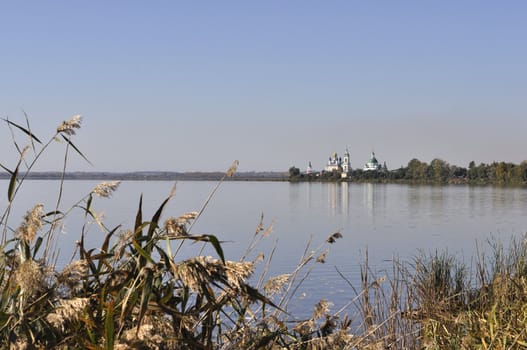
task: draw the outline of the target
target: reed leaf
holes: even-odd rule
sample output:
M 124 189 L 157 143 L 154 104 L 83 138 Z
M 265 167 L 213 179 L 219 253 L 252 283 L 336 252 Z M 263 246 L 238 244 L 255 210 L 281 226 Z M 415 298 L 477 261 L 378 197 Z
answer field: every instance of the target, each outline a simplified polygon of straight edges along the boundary
M 93 199 L 93 195 L 90 193 L 87 200 L 86 204 L 86 208 L 84 208 L 85 210 L 85 217 L 86 217 L 88 213 L 87 213 L 91 208 L 92 201 Z
M 79 255 L 81 259 L 85 259 L 87 254 L 86 253 L 85 247 L 84 244 L 84 234 L 81 234 L 81 238 L 79 242 Z
M 77 153 L 91 165 L 93 166 L 93 165 L 88 159 L 73 143 L 69 138 L 63 135 L 61 135 L 64 140 L 74 149 Z
M 149 268 L 144 268 L 142 272 L 146 274 L 143 284 L 141 295 L 137 327 L 137 332 L 140 329 L 143 318 L 145 315 L 148 308 L 148 303 L 150 299 L 152 292 L 153 275 L 153 271 Z
M 216 236 L 212 235 L 203 235 L 208 238 L 208 240 L 212 245 L 216 251 L 220 258 L 223 264 L 225 265 L 225 259 L 223 250 L 219 241 Z
M 105 231 L 105 227 L 99 216 L 90 208 L 79 206 L 79 208 L 83 209 L 85 212 L 85 217 L 88 213 L 92 218 L 94 221 L 95 219 L 95 221 L 103 233 Z
M 0 167 L 10 174 L 11 175 L 14 173 L 9 169 L 4 166 L 0 163 Z
M 209 234 L 203 234 L 203 235 L 181 236 L 171 237 L 167 237 L 167 239 L 176 240 L 188 240 L 200 242 L 206 242 L 211 243 L 221 260 L 224 265 L 225 263 L 225 259 L 223 250 L 220 244 L 224 242 L 223 241 L 219 241 L 216 236 Z
M 105 239 L 102 246 L 101 245 L 101 249 L 103 252 L 107 252 L 111 238 L 115 233 L 121 226 L 122 225 L 118 225 L 106 235 Z
M 106 310 L 105 321 L 105 343 L 106 341 L 105 348 L 107 350 L 113 350 L 114 348 L 115 336 L 114 313 L 114 307 L 112 303 L 108 303 L 105 309 Z
M 43 240 L 43 238 L 42 237 L 38 237 L 35 242 L 35 243 L 33 247 L 33 252 L 32 256 L 34 260 L 35 258 L 37 253 L 42 244 Z
M 97 268 L 97 273 L 100 273 L 102 266 L 107 264 L 105 259 L 109 258 L 113 257 L 113 254 L 109 254 L 108 251 L 110 240 L 114 233 L 119 229 L 121 225 L 119 225 L 116 227 L 107 234 L 103 243 L 101 247 L 102 254 L 106 254 L 106 256 L 107 257 L 103 259 L 99 259 L 99 262 Z
M 149 229 L 147 235 L 148 238 L 151 239 L 156 228 L 158 228 L 158 223 L 161 216 L 164 208 L 171 198 L 171 196 L 170 196 L 165 199 L 156 212 L 152 218 L 151 221 Z
M 14 194 L 15 194 L 16 183 L 19 170 L 20 162 L 20 160 L 17 166 L 12 174 L 9 184 L 8 191 L 8 202 L 12 202 Z
M 64 213 L 63 212 L 58 210 L 53 210 L 55 211 L 51 211 L 46 213 L 41 217 L 44 218 L 52 216 L 60 215 L 64 215 Z
M 142 209 L 143 195 L 141 194 L 139 202 L 138 210 L 136 215 L 134 229 L 135 237 L 142 236 L 142 230 L 141 225 L 143 224 L 142 217 Z
M 32 133 L 32 132 L 25 128 L 7 119 L 3 118 L 3 120 L 7 122 L 8 124 L 17 128 L 26 134 L 33 140 L 41 144 L 43 143 Z
M 285 311 L 275 304 L 268 298 L 259 292 L 258 289 L 254 288 L 247 284 L 243 284 L 242 288 L 247 295 L 254 301 L 259 301 L 263 303 L 271 306 L 283 312 L 285 312 Z
M 140 277 L 136 277 L 133 281 L 131 285 L 127 285 L 124 295 L 121 302 L 121 313 L 119 322 L 124 326 L 132 311 L 138 299 L 138 292 L 137 294 L 138 289 L 136 288 L 139 278 Z
M 33 134 L 30 127 L 29 120 L 27 113 L 24 110 L 23 112 L 25 117 L 27 129 L 29 131 L 30 135 L 34 135 Z M 35 151 L 34 139 L 31 136 L 30 139 L 33 151 Z
M 171 271 L 173 262 L 165 250 L 164 250 L 156 245 L 156 249 L 161 258 L 161 259 L 166 270 L 167 271 Z
M 84 234 L 82 234 L 81 237 L 79 244 L 79 255 L 82 260 L 86 260 L 90 269 L 93 274 L 97 274 L 97 269 L 94 263 L 92 258 L 91 253 L 95 249 L 91 249 L 88 251 L 86 251 L 84 243 Z
M 134 239 L 133 238 L 132 243 L 134 247 L 137 251 L 144 259 L 153 264 L 154 264 L 154 262 L 151 256 L 144 250 L 136 239 Z M 143 265 L 145 264 L 140 264 Z

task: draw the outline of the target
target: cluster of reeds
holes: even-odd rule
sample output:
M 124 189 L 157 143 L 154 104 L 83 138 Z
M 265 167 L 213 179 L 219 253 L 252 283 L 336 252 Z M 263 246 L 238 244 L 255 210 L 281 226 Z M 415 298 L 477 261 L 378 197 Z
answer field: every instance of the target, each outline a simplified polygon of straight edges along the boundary
M 513 238 L 506 249 L 501 242 L 489 241 L 490 258 L 481 252 L 476 259 L 474 272 L 455 262 L 451 256 L 436 256 L 428 260 L 428 268 L 434 269 L 418 275 L 429 276 L 427 281 L 422 280 L 418 283 L 434 291 L 422 299 L 421 306 L 422 334 L 423 342 L 428 349 L 527 349 L 527 235 L 519 238 Z
M 270 258 L 265 262 L 266 267 L 254 287 L 248 282 L 259 259 L 247 259 L 257 242 L 268 235 L 272 228 L 264 229 L 263 221 L 258 225 L 253 241 L 239 261 L 226 260 L 220 242 L 216 236 L 208 234 L 193 234 L 192 228 L 213 196 L 217 186 L 199 211 L 163 219 L 164 209 L 175 193 L 175 187 L 152 216 L 145 218 L 141 196 L 132 228 L 107 228 L 93 207 L 95 197 L 110 197 L 120 184 L 114 181 L 99 184 L 67 210 L 62 208 L 62 178 L 55 207 L 49 209 L 38 203 L 29 210 L 18 226 L 10 224 L 17 219 L 10 216 L 18 193 L 37 162 L 52 143 L 61 141 L 65 147 L 63 174 L 71 150 L 88 160 L 71 139 L 81 126 L 81 116 L 75 116 L 60 125 L 45 144 L 33 132 L 26 116 L 25 126 L 4 118 L 13 136 L 13 143 L 19 155 L 16 166 L 0 165 L 9 175 L 7 202 L 0 221 L 2 236 L 0 255 L 0 341 L 4 348 L 72 348 L 111 349 L 144 348 L 171 349 L 256 348 L 282 346 L 296 346 L 318 337 L 317 333 L 322 327 L 324 336 L 329 335 L 336 326 L 332 323 L 318 324 L 319 319 L 326 317 L 327 311 L 322 304 L 316 310 L 312 320 L 303 322 L 298 331 L 286 326 L 287 304 L 297 290 L 304 271 L 324 259 L 323 245 L 312 252 L 307 249 L 298 267 L 292 274 L 268 277 Z M 73 210 L 81 210 L 87 223 L 79 229 L 75 256 L 68 265 L 59 269 L 55 266 L 57 233 L 61 224 Z M 198 242 L 211 245 L 216 256 L 202 256 L 201 251 L 191 258 L 181 259 L 178 255 L 184 245 Z M 86 227 L 88 220 L 96 222 L 105 233 L 105 239 L 99 248 L 86 246 Z M 26 139 L 28 146 L 22 148 L 16 136 L 19 132 Z M 338 232 L 328 238 L 326 245 L 341 237 Z M 224 176 L 232 176 L 236 170 L 236 161 Z
M 356 286 L 337 270 L 350 286 L 349 303 L 330 311 L 330 300 L 319 300 L 310 317 L 299 319 L 289 313 L 288 306 L 316 265 L 325 263 L 328 247 L 343 236 L 338 232 L 329 235 L 325 241 L 314 248 L 309 240 L 297 266 L 288 274 L 270 276 L 269 271 L 276 245 L 264 256 L 255 251 L 259 242 L 271 233 L 273 227 L 264 228 L 263 216 L 246 251 L 239 260 L 226 260 L 221 241 L 214 235 L 193 233 L 193 227 L 214 195 L 216 187 L 199 210 L 174 217 L 164 218 L 165 207 L 175 194 L 175 188 L 161 203 L 153 215 L 147 217 L 143 212 L 143 198 L 139 198 L 136 215 L 130 228 L 115 227 L 107 228 L 93 208 L 95 197 L 110 197 L 120 182 L 105 182 L 98 185 L 71 207 L 62 209 L 62 185 L 53 209 L 36 203 L 16 226 L 11 214 L 18 192 L 36 163 L 52 142 L 62 141 L 65 147 L 63 174 L 71 150 L 87 160 L 71 139 L 81 124 L 81 118 L 76 116 L 60 124 L 47 143 L 43 143 L 32 131 L 27 118 L 24 126 L 7 120 L 19 158 L 16 166 L 0 165 L 10 176 L 7 192 L 7 204 L 0 219 L 2 234 L 0 252 L 0 348 L 25 349 L 55 348 L 118 349 L 405 349 L 519 349 L 527 346 L 527 243 L 514 241 L 507 250 L 495 243 L 493 256 L 488 260 L 483 254 L 478 256 L 476 273 L 472 273 L 448 254 L 421 255 L 411 263 L 394 261 L 393 269 L 378 276 L 368 267 L 368 255 L 361 267 L 361 284 Z M 106 234 L 100 248 L 86 245 L 86 226 L 79 228 L 76 254 L 67 266 L 57 268 L 56 234 L 61 224 L 73 210 L 80 210 L 86 218 L 95 221 Z M 211 246 L 215 256 L 203 256 L 199 250 L 194 257 L 182 259 L 179 253 L 185 245 L 200 243 Z M 26 138 L 28 146 L 22 148 L 14 136 L 18 131 Z M 236 170 L 236 161 L 224 176 L 232 176 Z M 261 264 L 258 277 L 254 275 L 256 264 Z

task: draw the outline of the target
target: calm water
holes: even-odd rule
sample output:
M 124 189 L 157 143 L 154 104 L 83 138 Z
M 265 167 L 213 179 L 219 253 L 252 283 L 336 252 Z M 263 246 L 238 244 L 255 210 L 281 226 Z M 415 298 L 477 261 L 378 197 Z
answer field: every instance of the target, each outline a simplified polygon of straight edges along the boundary
M 391 267 L 391 258 L 412 259 L 419 251 L 430 252 L 446 250 L 462 259 L 469 260 L 474 254 L 476 241 L 483 244 L 491 235 L 504 241 L 527 232 L 527 189 L 513 188 L 452 186 L 437 187 L 384 184 L 308 183 L 292 184 L 280 182 L 227 182 L 222 185 L 193 229 L 194 234 L 203 233 L 214 234 L 223 241 L 227 259 L 235 260 L 239 258 L 251 240 L 263 212 L 265 226 L 273 224 L 273 233 L 252 253 L 253 258 L 260 251 L 268 256 L 275 242 L 279 241 L 271 267 L 271 274 L 291 272 L 296 267 L 310 237 L 313 250 L 324 242 L 329 234 L 338 231 L 345 237 L 332 245 L 325 264 L 318 264 L 299 292 L 292 309 L 305 305 L 312 305 L 322 298 L 333 300 L 335 310 L 353 297 L 353 293 L 336 271 L 335 266 L 351 281 L 358 284 L 359 263 L 364 260 L 364 252 L 368 251 L 370 265 L 380 277 Z M 107 227 L 132 228 L 141 192 L 144 194 L 144 219 L 151 217 L 174 185 L 169 182 L 123 182 L 111 199 L 95 199 L 93 205 L 96 211 L 105 213 Z M 10 220 L 10 227 L 17 227 L 25 211 L 38 202 L 44 203 L 46 211 L 53 210 L 59 184 L 54 181 L 30 181 L 19 195 Z M 216 184 L 212 182 L 178 182 L 176 195 L 165 210 L 165 218 L 199 210 Z M 59 242 L 61 253 L 59 264 L 67 263 L 83 222 L 80 211 L 74 212 L 61 231 Z M 98 183 L 89 181 L 67 181 L 65 186 L 61 209 L 66 210 L 91 190 Z M 104 234 L 94 225 L 89 228 L 87 240 L 95 248 L 101 241 Z M 193 255 L 201 246 L 193 245 L 181 252 L 181 257 Z M 0 197 L 0 210 L 6 207 L 6 195 Z M 7 191 L 8 181 L 1 181 L 0 185 Z M 216 255 L 209 250 L 205 254 Z

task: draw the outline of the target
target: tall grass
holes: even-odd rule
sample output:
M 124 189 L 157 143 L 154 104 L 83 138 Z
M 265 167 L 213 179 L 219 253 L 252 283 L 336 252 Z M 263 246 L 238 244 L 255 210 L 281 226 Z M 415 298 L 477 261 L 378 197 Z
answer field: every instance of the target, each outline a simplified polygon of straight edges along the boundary
M 12 135 L 14 148 L 18 155 L 16 164 L 0 164 L 9 175 L 6 208 L 1 208 L 0 277 L 0 347 L 15 349 L 130 349 L 456 349 L 519 349 L 527 347 L 527 244 L 524 239 L 512 241 L 507 248 L 496 242 L 491 244 L 493 255 L 477 254 L 473 271 L 446 253 L 422 254 L 409 262 L 394 260 L 392 270 L 377 276 L 369 269 L 367 253 L 361 267 L 360 285 L 354 285 L 337 267 L 337 271 L 349 284 L 349 303 L 331 311 L 331 300 L 321 300 L 312 307 L 311 316 L 298 320 L 287 308 L 317 265 L 324 263 L 331 244 L 337 244 L 342 235 L 338 232 L 328 235 L 327 240 L 319 243 L 308 241 L 298 264 L 290 273 L 273 276 L 268 275 L 276 245 L 263 257 L 255 252 L 259 242 L 272 234 L 272 225 L 266 228 L 262 218 L 246 251 L 239 260 L 228 260 L 224 255 L 220 239 L 214 235 L 193 233 L 193 228 L 224 179 L 236 171 L 236 161 L 199 210 L 174 217 L 165 217 L 166 204 L 175 196 L 175 189 L 162 200 L 154 213 L 143 213 L 142 197 L 138 198 L 137 211 L 129 227 L 106 227 L 93 208 L 95 197 L 109 198 L 118 188 L 119 182 L 104 182 L 96 186 L 72 206 L 63 209 L 61 179 L 55 205 L 50 209 L 36 202 L 23 218 L 11 217 L 18 194 L 28 175 L 52 143 L 60 141 L 64 147 L 62 174 L 66 172 L 70 152 L 89 161 L 72 140 L 83 122 L 79 115 L 61 123 L 45 143 L 33 133 L 28 118 L 22 123 L 4 120 Z M 79 229 L 75 254 L 70 263 L 60 269 L 55 266 L 57 230 L 73 211 L 81 211 L 87 223 Z M 88 247 L 86 237 L 88 221 L 95 221 L 106 234 L 100 247 Z M 201 247 L 192 258 L 181 258 L 179 252 L 197 242 L 211 246 L 215 256 L 203 256 Z M 259 276 L 254 276 L 256 264 L 263 264 Z

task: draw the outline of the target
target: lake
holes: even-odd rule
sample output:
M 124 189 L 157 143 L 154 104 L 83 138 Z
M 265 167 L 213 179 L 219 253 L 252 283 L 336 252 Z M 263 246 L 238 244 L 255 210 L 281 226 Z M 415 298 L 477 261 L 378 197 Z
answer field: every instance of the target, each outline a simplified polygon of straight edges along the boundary
M 290 310 L 300 310 L 307 305 L 312 306 L 322 298 L 331 300 L 336 310 L 353 297 L 354 293 L 335 268 L 339 269 L 347 279 L 359 287 L 360 275 L 359 265 L 368 250 L 369 264 L 379 278 L 391 269 L 393 257 L 410 260 L 421 252 L 445 251 L 467 261 L 474 255 L 477 241 L 484 247 L 487 239 L 494 237 L 506 243 L 512 236 L 519 236 L 527 231 L 527 189 L 517 188 L 455 186 L 427 186 L 384 184 L 326 183 L 252 182 L 225 182 L 219 188 L 192 230 L 193 234 L 214 234 L 222 241 L 227 260 L 238 260 L 251 240 L 263 213 L 265 227 L 273 224 L 273 232 L 250 254 L 251 259 L 262 251 L 267 258 L 277 241 L 270 269 L 270 275 L 292 272 L 299 262 L 309 240 L 312 242 L 309 251 L 318 247 L 334 232 L 341 232 L 344 237 L 331 246 L 325 264 L 317 264 L 292 301 Z M 149 219 L 169 193 L 174 183 L 149 181 L 123 182 L 110 199 L 95 198 L 92 205 L 98 213 L 105 213 L 105 224 L 111 228 L 121 224 L 123 229 L 132 228 L 141 192 L 144 197 L 144 220 Z M 14 229 L 18 226 L 26 210 L 38 203 L 44 203 L 46 211 L 54 210 L 58 189 L 58 181 L 27 181 L 16 199 L 9 223 Z M 164 219 L 200 209 L 216 185 L 215 182 L 182 181 L 176 184 L 176 194 L 165 210 Z M 82 211 L 75 209 L 60 231 L 57 245 L 61 252 L 57 265 L 65 265 L 69 260 L 83 223 Z M 64 186 L 64 192 L 60 209 L 64 211 L 73 205 L 96 185 L 97 181 L 67 181 Z M 88 227 L 87 246 L 97 247 L 105 236 L 95 224 Z M 194 244 L 187 247 L 178 254 L 182 259 L 198 253 L 202 246 Z M 0 197 L 0 209 L 5 210 L 7 195 Z M 205 249 L 204 254 L 217 256 L 213 249 Z M 7 193 L 8 181 L 3 179 L 0 183 Z

